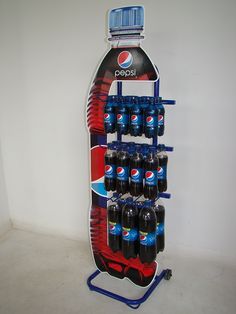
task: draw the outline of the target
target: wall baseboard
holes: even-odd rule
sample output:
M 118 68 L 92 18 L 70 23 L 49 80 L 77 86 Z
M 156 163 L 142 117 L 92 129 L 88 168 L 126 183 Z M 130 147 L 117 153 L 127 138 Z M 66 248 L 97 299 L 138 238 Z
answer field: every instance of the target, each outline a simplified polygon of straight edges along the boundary
M 6 233 L 12 228 L 12 224 L 10 220 L 6 220 L 8 221 L 1 222 L 0 225 L 0 237 L 4 235 Z

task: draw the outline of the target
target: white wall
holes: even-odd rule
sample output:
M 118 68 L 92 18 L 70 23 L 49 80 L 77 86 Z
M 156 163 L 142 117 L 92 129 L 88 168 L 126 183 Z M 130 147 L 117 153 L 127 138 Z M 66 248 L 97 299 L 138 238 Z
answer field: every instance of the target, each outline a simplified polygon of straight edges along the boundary
M 6 187 L 5 182 L 5 178 L 4 174 L 3 167 L 1 152 L 1 142 L 0 144 L 0 236 L 1 236 L 10 229 L 11 226 L 10 219 L 8 204 Z
M 170 154 L 169 173 L 169 191 L 174 195 L 171 200 L 165 202 L 167 210 L 167 245 L 185 246 L 196 250 L 205 249 L 236 258 L 236 248 L 234 243 L 236 214 L 234 202 L 235 144 L 233 137 L 235 133 L 235 57 L 236 53 L 235 34 L 236 24 L 235 13 L 236 1 L 198 0 L 101 1 L 7 0 L 1 2 L 2 59 L 1 84 L 3 88 L 1 104 L 0 133 L 2 137 L 2 152 L 12 221 L 17 225 L 87 240 L 87 214 L 89 202 L 88 181 L 88 137 L 85 125 L 85 105 L 88 88 L 96 67 L 107 48 L 105 40 L 106 23 L 105 14 L 112 7 L 133 4 L 144 4 L 146 9 L 146 39 L 143 46 L 158 66 L 161 74 L 161 94 L 165 97 L 176 98 L 178 105 L 167 110 L 167 127 L 163 142 L 176 147 L 175 152 Z

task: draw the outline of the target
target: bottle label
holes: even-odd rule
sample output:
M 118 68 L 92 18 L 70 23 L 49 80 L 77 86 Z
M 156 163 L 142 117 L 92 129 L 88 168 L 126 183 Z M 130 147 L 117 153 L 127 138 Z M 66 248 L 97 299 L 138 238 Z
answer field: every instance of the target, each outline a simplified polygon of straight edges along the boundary
M 127 181 L 129 177 L 129 167 L 125 166 L 126 167 L 117 167 L 117 179 L 123 181 Z
M 147 116 L 146 119 L 146 127 L 150 128 L 157 127 L 158 123 L 157 118 L 156 116 Z
M 117 114 L 117 124 L 126 125 L 128 124 L 128 115 L 126 114 L 119 114 L 121 113 Z
M 110 234 L 118 236 L 120 236 L 122 231 L 121 224 L 114 222 L 109 221 L 108 223 L 109 233 Z
M 166 167 L 167 168 L 166 166 L 161 166 L 163 167 L 158 167 L 157 171 L 157 175 L 158 179 L 162 180 L 166 179 L 166 169 L 167 171 Z
M 133 114 L 132 116 L 131 114 L 131 126 L 143 125 L 142 124 L 142 117 L 141 115 L 137 115 Z
M 155 170 L 151 170 L 153 171 L 146 171 L 145 174 L 145 184 L 148 185 L 152 186 L 157 185 L 157 171 Z
M 131 181 L 135 183 L 142 183 L 143 181 L 143 169 L 141 168 L 135 168 L 131 169 Z
M 164 223 L 157 223 L 156 230 L 156 236 L 159 236 L 164 234 Z
M 114 179 L 116 176 L 116 166 L 112 164 L 110 165 L 105 165 L 105 177 L 107 178 Z
M 155 232 L 149 233 L 141 231 L 139 231 L 139 236 L 140 244 L 147 246 L 151 246 L 155 245 L 156 238 L 156 234 Z
M 158 126 L 160 126 L 164 125 L 164 116 L 160 114 L 159 116 L 158 114 Z
M 136 241 L 138 237 L 138 232 L 136 228 L 130 229 L 132 228 L 128 228 L 122 227 L 122 239 L 126 241 Z
M 105 113 L 104 116 L 104 123 L 107 124 L 114 123 L 115 121 L 115 114 L 113 113 Z

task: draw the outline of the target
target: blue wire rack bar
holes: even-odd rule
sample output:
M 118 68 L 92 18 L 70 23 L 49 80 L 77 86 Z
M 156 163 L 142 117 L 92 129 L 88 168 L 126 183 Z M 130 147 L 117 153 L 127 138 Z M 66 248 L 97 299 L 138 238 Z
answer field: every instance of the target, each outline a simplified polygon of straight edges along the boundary
M 90 290 L 93 291 L 97 292 L 111 298 L 121 302 L 125 304 L 133 309 L 137 309 L 143 302 L 145 302 L 163 279 L 168 280 L 170 279 L 172 275 L 172 271 L 169 269 L 164 269 L 160 274 L 155 277 L 153 282 L 148 288 L 142 297 L 141 297 L 137 299 L 132 299 L 126 298 L 122 296 L 94 285 L 93 283 L 92 285 L 92 280 L 96 278 L 101 272 L 98 270 L 91 274 L 87 280 L 87 284 Z

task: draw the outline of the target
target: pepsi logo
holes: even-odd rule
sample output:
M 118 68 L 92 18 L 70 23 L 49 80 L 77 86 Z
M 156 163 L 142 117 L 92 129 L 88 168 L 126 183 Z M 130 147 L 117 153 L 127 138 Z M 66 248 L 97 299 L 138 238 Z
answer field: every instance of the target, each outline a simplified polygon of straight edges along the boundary
M 146 240 L 146 236 L 144 235 L 140 235 L 140 241 L 145 241 Z
M 152 116 L 148 116 L 146 119 L 147 124 L 152 124 L 154 120 Z
M 118 121 L 122 121 L 123 117 L 122 114 L 117 114 L 117 119 Z
M 120 176 L 124 176 L 125 172 L 124 168 L 122 167 L 118 167 L 117 170 L 117 175 Z
M 105 174 L 110 175 L 108 174 L 112 174 L 113 170 L 112 166 L 108 165 L 105 165 Z
M 158 175 L 162 175 L 164 171 L 162 167 L 158 167 L 157 172 L 158 170 Z
M 115 230 L 115 225 L 110 225 L 109 228 L 111 231 L 114 230 Z
M 126 51 L 122 51 L 118 56 L 117 60 L 118 64 L 121 68 L 125 69 L 129 68 L 132 64 L 133 62 L 133 58 L 130 52 Z
M 139 171 L 136 169 L 132 169 L 131 172 L 131 178 L 133 179 L 137 179 L 139 176 Z
M 129 232 L 125 230 L 123 230 L 122 234 L 124 237 L 128 237 L 129 236 Z
M 145 177 L 147 181 L 152 181 L 154 178 L 154 173 L 152 171 L 148 171 L 145 173 Z
M 136 123 L 138 120 L 138 116 L 136 115 L 131 115 L 131 122 Z
M 162 122 L 164 119 L 163 115 L 158 115 L 158 122 Z
M 109 120 L 110 116 L 108 113 L 105 113 L 104 116 L 104 120 Z

